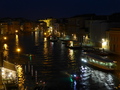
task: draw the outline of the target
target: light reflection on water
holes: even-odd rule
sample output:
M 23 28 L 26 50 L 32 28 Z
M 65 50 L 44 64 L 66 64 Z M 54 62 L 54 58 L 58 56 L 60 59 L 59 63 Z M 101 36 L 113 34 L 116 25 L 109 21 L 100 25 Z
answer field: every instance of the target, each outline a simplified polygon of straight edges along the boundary
M 20 90 L 25 90 L 24 83 L 25 80 L 24 75 L 23 69 L 21 65 L 17 65 L 17 69 L 18 79 L 18 85 L 20 88 Z
M 46 40 L 48 39 L 42 38 L 40 40 L 40 37 L 38 33 L 37 32 L 34 36 L 34 33 L 32 33 L 31 36 L 23 36 L 19 38 L 22 40 L 16 40 L 20 42 L 16 42 L 17 45 L 20 44 L 24 51 L 23 53 L 22 51 L 23 56 L 25 54 L 30 54 L 34 56 L 31 56 L 31 60 L 26 64 L 23 65 L 24 68 L 21 67 L 21 65 L 18 67 L 22 68 L 21 71 L 21 75 L 23 76 L 19 78 L 22 78 L 19 86 L 21 86 L 21 88 L 25 88 L 23 90 L 26 88 L 28 89 L 26 90 L 34 90 L 26 86 L 35 86 L 34 84 L 41 81 L 53 80 L 53 82 L 56 78 L 60 78 L 62 76 L 59 76 L 60 72 L 63 71 L 70 72 L 74 72 L 79 70 L 83 71 L 82 72 L 81 76 L 82 74 L 84 81 L 83 79 L 83 83 L 87 83 L 88 87 L 91 88 L 92 86 L 97 87 L 108 88 L 112 87 L 113 84 L 113 87 L 115 83 L 113 75 L 111 74 L 96 70 L 87 66 L 81 66 L 79 69 L 78 65 L 80 66 L 79 62 L 80 58 L 80 51 L 78 50 L 67 49 L 60 41 L 58 42 L 50 42 Z M 36 80 L 33 80 L 33 77 L 34 79 L 36 75 L 37 76 Z M 33 83 L 29 83 L 29 80 L 32 82 Z M 26 80 L 26 76 L 27 78 L 28 80 Z M 32 74 L 31 72 L 32 70 Z
M 3 49 L 3 58 L 4 60 L 8 60 L 8 59 L 9 51 L 8 53 L 9 48 L 8 50 L 8 45 L 5 43 L 4 42 Z
M 17 33 L 15 36 L 15 42 L 16 40 L 15 44 L 16 42 L 16 47 L 20 46 L 19 45 L 19 39 Z
M 94 69 L 87 66 L 81 66 L 81 70 L 83 74 L 81 75 L 82 79 L 82 82 L 88 86 L 90 90 L 98 90 L 102 89 L 103 90 L 112 90 L 116 87 L 115 84 L 117 83 L 115 78 L 114 77 L 111 73 L 107 73 L 97 70 Z
M 70 49 L 69 48 L 69 53 L 68 54 L 69 58 L 71 61 L 74 60 L 74 50 Z

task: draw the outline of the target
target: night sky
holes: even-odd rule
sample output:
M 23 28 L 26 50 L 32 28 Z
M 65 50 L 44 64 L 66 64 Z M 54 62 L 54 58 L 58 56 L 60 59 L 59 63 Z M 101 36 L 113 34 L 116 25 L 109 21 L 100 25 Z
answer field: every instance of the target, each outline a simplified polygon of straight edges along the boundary
M 120 12 L 120 0 L 0 0 L 0 18 L 7 17 L 15 18 L 22 17 L 24 18 L 33 20 L 46 18 L 48 17 L 59 18 L 63 18 L 70 17 L 83 14 L 93 14 L 93 13 L 97 15 L 109 15 L 111 14 Z

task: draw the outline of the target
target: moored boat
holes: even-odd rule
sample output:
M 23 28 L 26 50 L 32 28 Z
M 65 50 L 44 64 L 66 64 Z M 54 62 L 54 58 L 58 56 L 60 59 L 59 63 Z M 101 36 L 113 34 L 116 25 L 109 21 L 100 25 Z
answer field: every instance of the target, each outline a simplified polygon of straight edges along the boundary
M 58 37 L 54 36 L 50 36 L 49 39 L 49 41 L 54 42 L 56 42 L 60 39 Z
M 82 57 L 81 61 L 86 62 L 86 63 L 101 69 L 106 70 L 115 70 L 116 65 L 116 61 L 111 60 L 104 57 L 99 56 L 94 54 L 85 54 L 83 58 Z
M 66 46 L 67 47 L 71 49 L 81 49 L 82 47 L 80 42 L 78 41 L 69 41 Z

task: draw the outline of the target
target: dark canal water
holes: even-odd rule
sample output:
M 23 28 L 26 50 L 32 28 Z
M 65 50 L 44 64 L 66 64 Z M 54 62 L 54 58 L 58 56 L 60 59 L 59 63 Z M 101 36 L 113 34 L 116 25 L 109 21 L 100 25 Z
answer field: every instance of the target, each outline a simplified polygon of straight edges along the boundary
M 43 34 L 39 32 L 32 32 L 28 34 L 18 35 L 10 35 L 7 42 L 4 43 L 7 43 L 9 50 L 9 56 L 8 60 L 14 63 L 18 64 L 19 74 L 18 72 L 19 80 L 19 84 L 20 90 L 116 90 L 115 87 L 119 84 L 117 79 L 112 72 L 105 72 L 86 65 L 86 64 L 81 63 L 81 59 L 82 51 L 80 50 L 74 50 L 66 48 L 64 44 L 62 44 L 62 41 L 55 42 L 51 42 L 42 36 Z M 77 77 L 81 77 L 80 85 L 79 86 L 76 80 L 72 80 L 70 75 L 74 75 L 72 77 L 76 77 L 76 79 L 80 79 Z M 44 86 L 46 87 L 44 89 L 35 89 L 36 86 L 38 86 L 41 88 Z M 18 47 L 22 50 L 19 52 L 20 53 L 16 52 L 16 49 Z

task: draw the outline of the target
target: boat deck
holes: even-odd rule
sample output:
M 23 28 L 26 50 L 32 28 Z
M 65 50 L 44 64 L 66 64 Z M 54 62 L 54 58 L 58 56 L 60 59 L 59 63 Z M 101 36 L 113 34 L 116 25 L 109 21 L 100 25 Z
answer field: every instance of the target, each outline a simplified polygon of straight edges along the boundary
M 85 54 L 84 57 L 84 59 L 80 59 L 83 61 L 93 66 L 106 70 L 115 70 L 116 65 L 115 61 L 111 60 L 110 59 L 101 57 L 101 56 L 90 53 L 89 54 Z
M 91 54 L 86 54 L 87 56 L 95 59 L 103 62 L 112 62 L 114 61 L 107 58 L 101 57 L 101 56 L 90 53 Z

